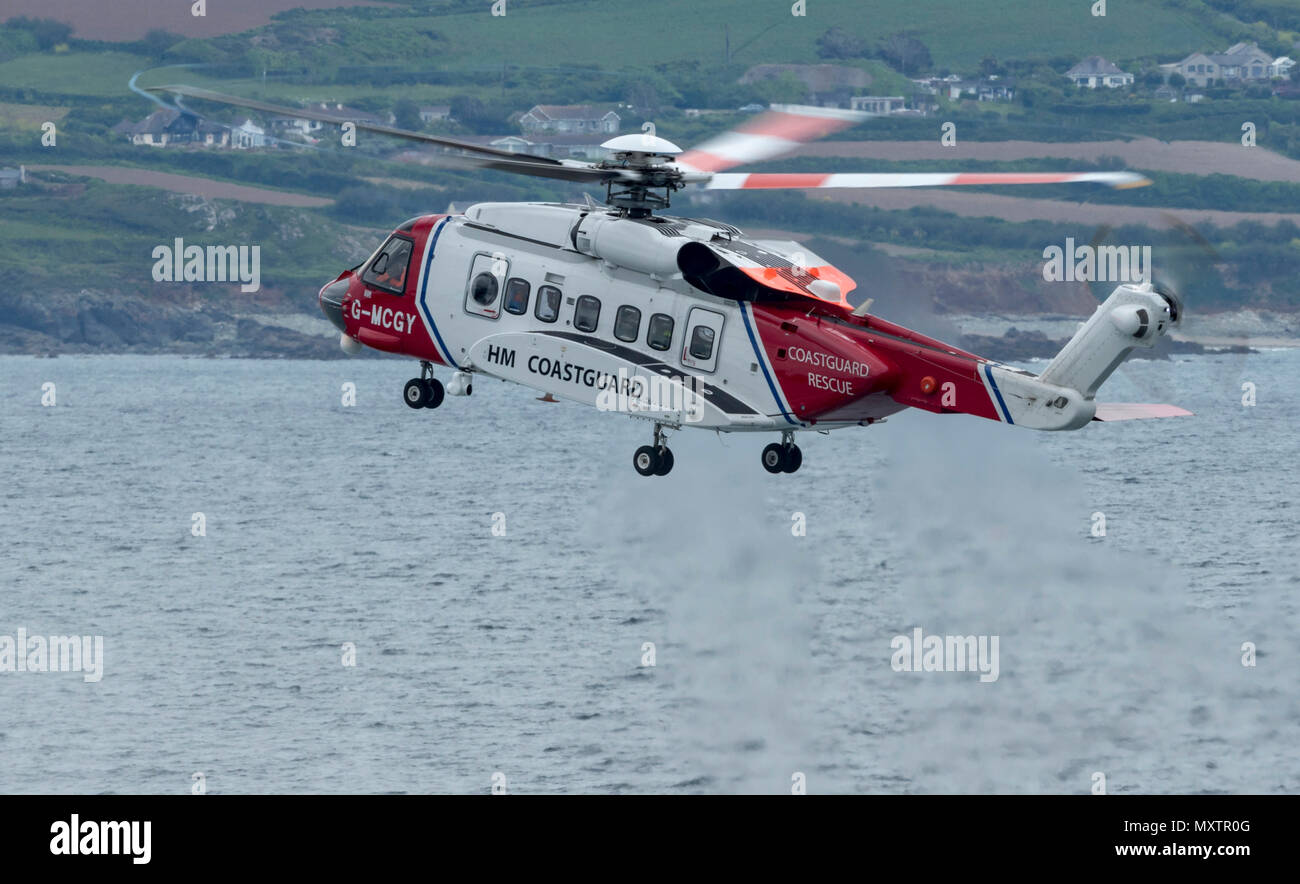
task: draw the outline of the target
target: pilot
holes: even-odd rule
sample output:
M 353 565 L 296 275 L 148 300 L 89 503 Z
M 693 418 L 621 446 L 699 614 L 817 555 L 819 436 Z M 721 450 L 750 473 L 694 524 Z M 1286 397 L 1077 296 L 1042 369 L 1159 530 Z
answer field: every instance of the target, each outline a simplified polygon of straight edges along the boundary
M 377 281 L 381 284 L 400 291 L 404 286 L 404 278 L 406 270 L 406 250 L 399 250 L 388 255 L 384 269 L 377 276 Z

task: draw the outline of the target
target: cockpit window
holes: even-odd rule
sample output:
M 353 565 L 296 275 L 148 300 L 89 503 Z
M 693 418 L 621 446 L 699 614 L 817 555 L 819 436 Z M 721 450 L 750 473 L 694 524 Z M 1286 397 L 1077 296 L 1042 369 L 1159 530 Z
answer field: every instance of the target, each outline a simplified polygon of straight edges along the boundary
M 399 294 L 404 292 L 412 248 L 412 241 L 401 236 L 393 236 L 381 248 L 364 272 L 362 278 L 366 284 Z

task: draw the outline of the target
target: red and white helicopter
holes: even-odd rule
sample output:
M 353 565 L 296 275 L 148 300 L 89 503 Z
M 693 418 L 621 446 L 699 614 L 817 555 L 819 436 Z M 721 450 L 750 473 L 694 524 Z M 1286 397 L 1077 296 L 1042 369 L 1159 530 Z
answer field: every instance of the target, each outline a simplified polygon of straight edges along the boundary
M 350 354 L 364 346 L 420 360 L 420 376 L 407 382 L 404 401 L 413 408 L 438 408 L 446 393 L 469 396 L 476 375 L 516 382 L 557 397 L 651 420 L 653 442 L 636 450 L 633 465 L 641 475 L 666 475 L 674 464 L 664 430 L 695 426 L 711 430 L 780 433 L 761 453 L 767 471 L 794 473 L 803 461 L 794 433 L 870 425 L 909 407 L 937 413 L 962 413 L 1038 430 L 1077 430 L 1090 422 L 1190 415 L 1170 405 L 1098 404 L 1096 390 L 1135 347 L 1151 347 L 1179 321 L 1183 307 L 1174 292 L 1147 284 L 1118 286 L 1039 376 L 989 360 L 869 314 L 870 299 L 850 305 L 854 281 L 796 243 L 754 240 L 727 223 L 663 215 L 672 193 L 691 183 L 710 189 L 741 189 L 1094 183 L 1126 188 L 1149 183 L 1137 173 L 746 174 L 723 171 L 783 154 L 800 144 L 854 124 L 869 115 L 825 108 L 777 107 L 747 125 L 686 152 L 652 133 L 617 136 L 604 144 L 612 158 L 597 163 L 544 158 L 181 86 L 152 90 L 333 123 L 459 150 L 454 163 L 606 187 L 607 204 L 480 203 L 457 215 L 424 215 L 404 222 L 364 263 L 342 273 L 319 291 L 319 303 Z M 434 365 L 452 370 L 446 386 L 434 376 Z

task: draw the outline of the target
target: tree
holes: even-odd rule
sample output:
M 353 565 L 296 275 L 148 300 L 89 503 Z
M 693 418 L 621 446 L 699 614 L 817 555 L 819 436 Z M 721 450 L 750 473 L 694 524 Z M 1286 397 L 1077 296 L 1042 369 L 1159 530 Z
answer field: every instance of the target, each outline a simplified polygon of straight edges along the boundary
M 658 113 L 662 104 L 658 91 L 655 86 L 643 79 L 637 79 L 629 84 L 624 95 L 624 99 L 634 110 L 647 112 L 652 115 Z
M 822 34 L 816 41 L 818 55 L 823 58 L 845 59 L 866 57 L 869 53 L 869 48 L 864 40 L 849 33 L 838 27 L 832 27 Z
M 34 36 L 40 49 L 47 50 L 67 41 L 73 31 L 72 26 L 53 19 L 30 18 L 25 16 L 11 18 L 5 22 L 7 27 L 28 31 Z
M 1181 74 L 1177 72 L 1171 74 L 1168 81 L 1171 86 L 1180 89 L 1187 85 L 1186 78 Z
M 927 71 L 934 65 L 928 46 L 908 32 L 900 32 L 890 36 L 881 42 L 877 51 L 881 58 L 906 75 L 911 76 Z
M 423 122 L 419 113 L 419 106 L 411 99 L 400 99 L 393 107 L 393 112 L 395 119 L 395 125 L 399 128 L 414 130 L 421 128 Z
M 163 29 L 150 29 L 139 42 L 146 54 L 153 58 L 161 58 L 168 49 L 185 39 L 183 36 L 169 32 Z
M 979 72 L 981 77 L 986 78 L 993 76 L 999 76 L 1005 74 L 1006 70 L 998 61 L 994 56 L 986 56 L 980 61 Z

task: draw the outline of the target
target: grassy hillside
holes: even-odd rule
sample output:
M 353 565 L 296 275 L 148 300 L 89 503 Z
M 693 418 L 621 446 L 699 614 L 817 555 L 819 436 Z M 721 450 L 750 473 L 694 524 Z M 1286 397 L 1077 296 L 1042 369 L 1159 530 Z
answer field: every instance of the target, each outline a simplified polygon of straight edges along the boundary
M 369 58 L 374 65 L 422 61 L 437 67 L 480 66 L 503 62 L 542 65 L 576 63 L 610 68 L 643 67 L 677 61 L 723 60 L 728 31 L 733 62 L 750 64 L 816 61 L 816 39 L 833 26 L 872 42 L 901 31 L 912 31 L 926 43 L 939 66 L 971 67 L 987 55 L 1042 59 L 1096 53 L 1118 58 L 1185 54 L 1191 46 L 1216 45 L 1224 39 L 1215 16 L 1199 3 L 1172 5 L 1160 0 L 1126 0 L 1109 3 L 1106 17 L 1092 17 L 1089 2 L 1044 2 L 1040 0 L 918 0 L 909 4 L 888 0 L 806 0 L 804 17 L 791 15 L 792 0 L 666 0 L 650 5 L 629 0 L 575 0 L 553 4 L 509 0 L 506 16 L 491 16 L 487 2 L 436 5 L 443 14 L 421 14 L 430 4 L 417 4 L 382 18 L 339 11 L 290 13 L 266 29 L 273 37 L 284 24 L 309 25 L 338 32 L 321 34 L 315 45 L 267 44 L 268 55 L 278 61 L 309 60 L 316 66 L 338 63 L 340 46 L 350 60 Z

